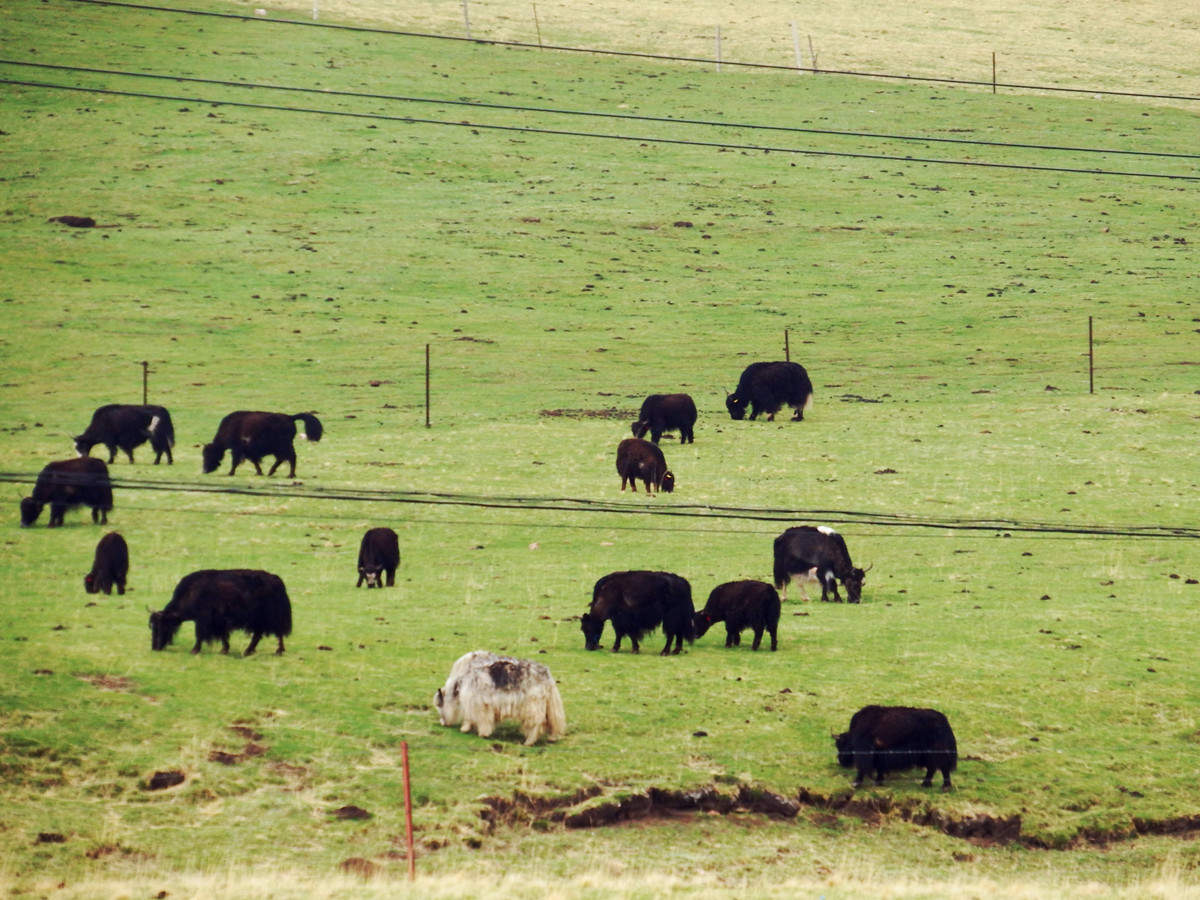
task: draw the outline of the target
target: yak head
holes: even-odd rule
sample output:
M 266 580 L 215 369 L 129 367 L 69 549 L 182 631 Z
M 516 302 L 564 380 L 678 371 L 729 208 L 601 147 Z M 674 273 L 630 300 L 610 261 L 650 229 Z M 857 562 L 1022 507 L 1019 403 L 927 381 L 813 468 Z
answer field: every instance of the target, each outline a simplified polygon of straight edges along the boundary
M 172 642 L 182 622 L 180 618 L 161 612 L 151 612 L 149 619 L 149 625 L 152 635 L 152 650 L 157 651 L 162 650 Z
M 212 443 L 203 446 L 202 451 L 203 466 L 202 471 L 206 474 L 215 471 L 220 464 L 224 456 L 224 448 Z
M 693 633 L 695 638 L 703 637 L 712 625 L 714 621 L 711 616 L 702 611 L 696 611 L 693 616 Z
M 850 768 L 854 766 L 854 761 L 851 749 L 850 732 L 844 732 L 833 736 L 837 752 L 838 763 L 843 767 Z
M 448 692 L 444 689 L 438 689 L 433 698 L 434 705 L 438 711 L 441 725 L 446 726 L 458 724 L 462 718 L 462 714 L 459 702 L 459 685 L 456 680 Z
M 741 420 L 745 417 L 746 402 L 736 394 L 726 394 L 726 406 L 729 413 L 733 420 Z
M 581 615 L 581 629 L 585 637 L 585 649 L 590 650 L 600 649 L 600 639 L 604 626 L 604 619 L 589 612 Z
M 84 583 L 85 591 L 89 594 L 95 594 L 99 592 L 99 586 L 93 573 L 89 573 L 84 576 Z
M 674 488 L 675 479 L 673 473 L 668 469 L 664 474 L 659 489 L 661 492 L 672 493 Z
M 852 567 L 849 573 L 843 580 L 848 596 L 848 602 L 853 603 L 859 603 L 861 598 L 862 589 L 866 574 L 866 570 Z
M 381 588 L 383 567 L 381 564 L 373 564 L 369 566 L 359 566 L 359 575 L 365 580 L 367 588 Z
M 646 434 L 649 429 L 649 423 L 644 420 L 639 420 L 631 423 L 631 430 L 633 437 L 641 439 Z
M 36 502 L 33 497 L 25 497 L 20 502 L 20 516 L 21 526 L 26 527 L 32 525 L 38 518 L 44 505 Z
M 85 435 L 79 435 L 74 438 L 75 446 L 76 451 L 80 457 L 85 457 L 89 455 L 90 451 L 96 442 Z

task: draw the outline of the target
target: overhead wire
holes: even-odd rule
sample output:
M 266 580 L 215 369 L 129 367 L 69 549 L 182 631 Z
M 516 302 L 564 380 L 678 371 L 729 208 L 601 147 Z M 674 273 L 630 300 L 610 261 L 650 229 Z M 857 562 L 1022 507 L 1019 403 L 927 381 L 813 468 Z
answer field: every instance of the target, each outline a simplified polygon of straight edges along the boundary
M 114 489 L 242 496 L 273 500 L 307 500 L 398 504 L 585 514 L 656 516 L 722 521 L 731 520 L 790 523 L 812 520 L 892 528 L 1025 533 L 1160 539 L 1200 539 L 1200 527 L 1165 525 L 1108 525 L 1050 522 L 999 517 L 987 518 L 955 516 L 933 517 L 900 513 L 826 508 L 745 507 L 710 504 L 678 504 L 658 501 L 652 506 L 586 498 L 509 495 L 490 495 L 470 493 L 375 489 L 334 486 L 289 485 L 285 487 L 224 486 L 198 482 L 171 482 L 120 477 L 110 479 Z M 35 483 L 38 476 L 28 473 L 2 472 L 0 483 Z
M 17 79 L 0 79 L 0 84 L 88 93 L 109 96 L 119 96 L 279 112 L 315 115 L 505 132 L 702 148 L 788 154 L 812 157 L 870 160 L 1033 172 L 1200 182 L 1200 175 L 1023 164 L 910 156 L 895 156 L 886 154 L 795 148 L 789 147 L 636 135 L 613 134 L 465 121 L 450 121 L 409 116 L 257 103 L 198 97 L 58 84 Z
M 942 84 L 1053 92 L 1080 93 L 1104 96 L 1191 101 L 1200 101 L 1200 96 L 1190 95 L 1113 90 L 1108 89 L 1013 83 L 900 74 L 802 67 L 798 66 L 627 51 L 447 35 L 377 27 L 291 19 L 274 19 L 262 16 L 131 3 L 120 0 L 68 0 L 75 3 L 125 8 L 183 15 L 204 16 L 276 25 L 283 25 L 466 43 L 572 53 L 715 65 L 756 69 Z
M 276 91 L 337 97 L 567 116 L 588 117 L 659 124 L 686 125 L 749 131 L 768 131 L 890 141 L 950 144 L 968 146 L 1178 159 L 1200 159 L 1200 153 L 1189 153 L 1105 147 L 1093 147 L 983 140 L 979 139 L 811 128 L 799 126 L 650 115 L 599 110 L 585 110 L 406 95 L 206 78 L 176 74 L 124 70 L 16 60 L 0 58 L 0 65 L 5 65 L 70 72 L 200 84 L 254 90 Z

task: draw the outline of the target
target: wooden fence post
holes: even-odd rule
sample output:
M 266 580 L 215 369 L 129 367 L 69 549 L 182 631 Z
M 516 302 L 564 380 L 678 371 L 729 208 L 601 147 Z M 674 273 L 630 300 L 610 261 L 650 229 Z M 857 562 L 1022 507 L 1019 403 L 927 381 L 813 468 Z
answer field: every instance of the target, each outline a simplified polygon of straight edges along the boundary
M 431 428 L 430 409 L 430 345 L 427 343 L 425 347 L 425 427 Z

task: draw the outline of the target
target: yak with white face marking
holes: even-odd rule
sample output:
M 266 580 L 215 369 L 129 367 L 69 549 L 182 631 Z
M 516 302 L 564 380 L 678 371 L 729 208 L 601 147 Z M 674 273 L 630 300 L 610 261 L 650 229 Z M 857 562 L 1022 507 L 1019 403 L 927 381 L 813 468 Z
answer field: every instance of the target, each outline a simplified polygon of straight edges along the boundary
M 548 741 L 558 740 L 566 731 L 565 712 L 557 686 L 547 667 L 534 661 L 497 655 L 487 651 L 474 651 L 461 657 L 455 662 L 445 683 L 434 695 L 434 705 L 444 726 L 461 724 L 461 731 L 465 733 L 475 729 L 480 737 L 489 737 L 500 722 L 507 719 L 519 721 L 526 747 L 534 744 L 544 735 Z

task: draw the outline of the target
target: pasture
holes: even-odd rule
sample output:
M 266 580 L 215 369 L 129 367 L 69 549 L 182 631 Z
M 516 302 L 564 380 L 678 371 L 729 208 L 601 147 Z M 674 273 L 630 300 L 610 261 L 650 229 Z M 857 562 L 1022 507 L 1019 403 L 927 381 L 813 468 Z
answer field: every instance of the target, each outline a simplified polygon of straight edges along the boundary
M 1196 182 L 1150 176 L 1200 176 L 1195 158 L 893 141 L 832 131 L 1194 154 L 1195 109 L 1112 98 L 1036 96 L 594 57 L 65 2 L 7 3 L 0 94 L 0 465 L 11 498 L 0 565 L 0 878 L 8 890 L 48 896 L 383 895 L 406 892 L 399 743 L 411 749 L 419 895 L 874 895 L 1195 894 L 1200 679 L 1191 663 L 1200 597 L 1195 450 L 1199 412 Z M 585 652 L 578 622 L 598 576 L 629 567 L 674 571 L 690 580 L 697 608 L 721 581 L 770 577 L 772 538 L 797 523 L 835 525 L 868 573 L 862 605 L 785 603 L 778 652 L 725 649 L 721 627 L 665 660 L 655 633 L 639 655 Z M 146 360 L 150 401 L 172 410 L 176 464 L 153 466 L 147 445 L 111 466 L 117 504 L 104 529 L 75 509 L 62 529 L 18 528 L 17 500 L 46 461 L 66 458 L 96 406 L 140 402 Z M 284 656 L 190 655 L 191 625 L 162 653 L 151 653 L 147 621 L 188 571 L 213 567 L 267 568 L 286 581 L 296 624 Z M 440 726 L 430 701 L 456 657 L 475 648 L 547 664 L 563 694 L 569 731 L 559 743 L 525 748 L 512 726 L 485 740 Z M 867 702 L 938 707 L 953 723 L 961 754 L 953 793 L 922 789 L 914 771 L 851 794 L 829 735 Z M 326 428 L 320 443 L 297 442 L 297 479 L 200 473 L 200 450 L 227 411 L 315 412 Z M 695 444 L 661 443 L 677 483 L 673 495 L 620 494 L 613 454 L 647 392 L 688 391 L 699 407 Z M 783 358 L 785 337 L 816 389 L 804 422 L 730 422 L 722 404 L 747 362 Z M 393 589 L 355 590 L 358 539 L 372 525 L 398 532 L 402 559 Z M 129 592 L 91 596 L 81 586 L 97 540 L 114 528 L 130 543 Z M 1087 318 L 1095 327 L 1095 393 L 1088 393 Z M 430 427 L 425 427 L 425 345 L 432 365 Z M 59 215 L 92 215 L 96 229 L 47 221 Z M 641 116 L 623 120 L 561 115 L 547 109 Z M 1027 168 L 949 165 L 904 156 Z

